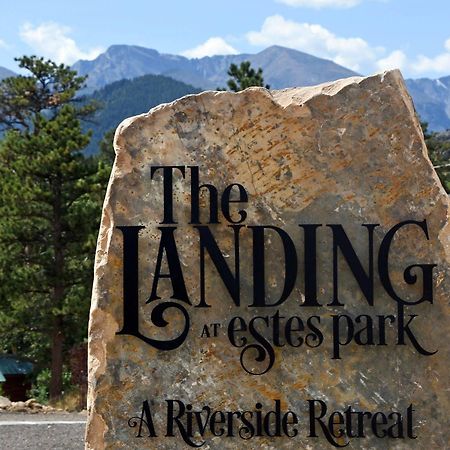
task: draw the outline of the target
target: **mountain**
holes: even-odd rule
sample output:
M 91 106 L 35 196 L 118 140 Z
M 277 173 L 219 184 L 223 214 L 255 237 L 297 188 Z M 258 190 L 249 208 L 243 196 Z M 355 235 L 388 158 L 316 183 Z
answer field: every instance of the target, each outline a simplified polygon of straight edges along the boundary
M 189 59 L 178 55 L 162 54 L 155 50 L 137 46 L 123 45 L 114 45 L 94 60 L 90 61 L 79 61 L 72 66 L 81 74 L 88 76 L 86 92 L 92 92 L 118 80 L 133 78 L 148 74 L 164 75 L 202 89 L 214 89 L 225 86 L 228 78 L 227 71 L 231 63 L 237 64 L 248 59 L 254 68 L 262 67 L 265 82 L 275 89 L 297 86 L 305 86 L 357 75 L 356 73 L 331 61 L 323 59 L 295 50 L 279 46 L 272 46 L 256 54 L 245 54 L 205 57 L 198 59 Z M 425 78 L 405 80 L 421 119 L 428 122 L 430 130 L 444 130 L 450 128 L 450 76 L 434 80 Z
M 239 63 L 245 60 L 249 60 L 254 68 L 260 67 L 263 69 L 265 82 L 275 89 L 291 86 L 299 86 L 312 85 L 341 78 L 357 75 L 355 72 L 338 65 L 331 61 L 323 59 L 295 50 L 279 46 L 272 46 L 256 54 L 245 54 L 205 57 L 198 59 L 189 59 L 178 55 L 162 54 L 155 50 L 137 46 L 121 45 L 110 46 L 107 51 L 91 61 L 80 60 L 72 66 L 80 75 L 88 75 L 87 85 L 90 91 L 100 88 L 111 82 L 123 79 L 130 79 L 147 74 L 157 74 L 167 76 L 203 89 L 215 89 L 219 87 L 225 87 L 228 78 L 227 71 L 231 63 Z
M 17 75 L 12 71 L 6 68 L 0 66 L 0 80 L 9 77 Z
M 161 75 L 147 75 L 131 80 L 125 80 L 117 81 L 106 86 L 85 97 L 85 101 L 93 100 L 101 106 L 90 122 L 85 125 L 85 129 L 91 129 L 93 133 L 90 144 L 86 151 L 87 155 L 97 152 L 99 143 L 106 132 L 117 127 L 121 121 L 128 117 L 147 112 L 151 108 L 161 103 L 169 102 L 185 95 L 200 92 L 197 88 Z
M 433 80 L 428 78 L 414 79 L 407 79 L 406 82 L 409 92 L 412 97 L 417 111 L 422 120 L 428 122 L 429 129 L 435 131 L 442 131 L 450 128 L 450 76 Z

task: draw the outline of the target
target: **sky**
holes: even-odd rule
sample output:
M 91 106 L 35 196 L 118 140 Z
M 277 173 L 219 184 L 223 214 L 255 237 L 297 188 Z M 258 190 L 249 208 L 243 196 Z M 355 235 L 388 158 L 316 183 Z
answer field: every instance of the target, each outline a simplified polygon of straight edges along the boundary
M 46 57 L 62 63 L 71 64 L 80 59 L 93 59 L 113 44 L 129 44 L 153 48 L 162 53 L 180 54 L 189 57 L 211 56 L 215 54 L 256 53 L 271 45 L 282 45 L 331 60 L 365 75 L 393 68 L 400 68 L 404 76 L 410 78 L 428 77 L 433 78 L 450 75 L 450 0 L 208 0 L 79 0 L 75 1 L 49 0 L 4 0 L 0 6 L 0 65 L 17 71 L 14 57 L 34 54 Z

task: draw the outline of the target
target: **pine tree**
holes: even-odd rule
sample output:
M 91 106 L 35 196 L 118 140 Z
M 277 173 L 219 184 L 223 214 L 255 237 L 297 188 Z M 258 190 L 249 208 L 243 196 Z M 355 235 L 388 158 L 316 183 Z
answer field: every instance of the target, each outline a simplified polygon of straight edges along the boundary
M 249 61 L 245 61 L 240 64 L 239 68 L 236 64 L 232 63 L 227 73 L 231 77 L 228 81 L 227 84 L 230 90 L 237 92 L 247 88 L 254 86 L 265 87 L 266 89 L 270 89 L 269 85 L 264 85 L 263 72 L 261 68 L 256 71 L 251 67 L 251 63 Z
M 0 339 L 4 350 L 14 350 L 35 358 L 40 362 L 51 359 L 50 399 L 58 399 L 62 390 L 62 377 L 66 351 L 73 344 L 82 340 L 86 335 L 94 252 L 106 172 L 104 164 L 83 155 L 82 150 L 89 142 L 89 135 L 82 132 L 80 119 L 94 110 L 93 105 L 77 106 L 76 93 L 83 86 L 84 80 L 68 67 L 35 57 L 18 58 L 20 67 L 28 69 L 30 75 L 7 78 L 0 83 L 0 122 L 7 130 L 0 145 Z
M 446 192 L 450 194 L 450 134 L 448 129 L 446 132 L 428 132 L 428 124 L 425 122 L 421 122 L 422 129 L 429 156 Z

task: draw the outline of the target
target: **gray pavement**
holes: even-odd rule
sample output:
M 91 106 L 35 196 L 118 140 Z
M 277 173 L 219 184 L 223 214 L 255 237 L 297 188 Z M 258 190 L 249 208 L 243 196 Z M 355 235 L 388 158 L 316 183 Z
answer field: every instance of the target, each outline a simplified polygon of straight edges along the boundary
M 32 450 L 36 449 L 57 450 L 84 450 L 84 438 L 86 415 L 82 413 L 37 413 L 33 414 L 25 413 L 16 413 L 0 412 L 0 450 Z

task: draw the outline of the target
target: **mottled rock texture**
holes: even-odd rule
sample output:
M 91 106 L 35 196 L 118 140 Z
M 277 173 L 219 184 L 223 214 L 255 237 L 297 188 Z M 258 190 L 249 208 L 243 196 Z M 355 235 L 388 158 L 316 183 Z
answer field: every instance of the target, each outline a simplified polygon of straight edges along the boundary
M 308 399 L 325 400 L 329 412 L 347 407 L 368 411 L 404 411 L 413 403 L 416 439 L 378 439 L 367 429 L 367 437 L 351 439 L 347 448 L 402 449 L 449 449 L 449 277 L 450 230 L 448 221 L 449 201 L 429 161 L 418 119 L 400 73 L 393 71 L 366 78 L 351 78 L 320 86 L 272 91 L 254 87 L 239 93 L 206 92 L 156 107 L 146 114 L 124 120 L 117 130 L 115 140 L 116 157 L 105 200 L 97 251 L 89 336 L 89 378 L 87 444 L 88 449 L 189 449 L 180 437 L 166 437 L 166 399 L 178 399 L 199 409 L 205 405 L 224 411 L 254 410 L 256 401 L 273 410 L 274 399 L 280 399 L 282 410 L 291 409 L 299 414 L 297 437 L 254 437 L 248 440 L 206 434 L 203 449 L 243 448 L 250 449 L 332 448 L 320 430 L 317 438 L 309 438 Z M 299 274 L 295 288 L 284 304 L 271 308 L 248 308 L 252 300 L 251 231 L 244 228 L 241 234 L 241 308 L 236 307 L 212 263 L 206 267 L 206 296 L 210 309 L 186 305 L 192 322 L 185 344 L 172 351 L 157 350 L 135 337 L 117 334 L 123 324 L 123 237 L 117 226 L 146 226 L 139 234 L 140 332 L 156 338 L 175 336 L 182 327 L 182 315 L 168 310 L 166 329 L 151 325 L 151 312 L 158 301 L 146 303 L 151 291 L 160 237 L 157 227 L 162 219 L 163 191 L 160 173 L 151 180 L 150 165 L 199 166 L 201 183 L 212 183 L 221 191 L 234 181 L 244 185 L 249 195 L 245 225 L 274 225 L 284 229 L 296 244 L 299 261 Z M 380 224 L 374 232 L 375 264 L 379 245 L 388 230 L 400 221 L 427 219 L 429 241 L 417 226 L 404 227 L 393 242 L 389 260 L 390 275 L 397 291 L 406 298 L 420 298 L 422 284 L 420 270 L 415 284 L 406 284 L 402 274 L 409 264 L 433 263 L 434 302 L 407 307 L 405 314 L 418 314 L 412 326 L 416 337 L 429 351 L 439 350 L 434 356 L 420 356 L 406 338 L 406 345 L 395 345 L 396 327 L 387 325 L 388 345 L 359 346 L 354 343 L 342 348 L 342 359 L 332 359 L 331 314 L 397 315 L 397 305 L 381 285 L 375 268 L 375 306 L 369 306 L 344 259 L 339 260 L 339 292 L 343 306 L 329 306 L 333 290 L 332 244 L 331 231 L 325 224 L 342 224 L 365 268 L 368 260 L 368 233 L 360 224 Z M 248 375 L 239 364 L 241 349 L 231 346 L 225 331 L 231 318 L 273 315 L 278 309 L 283 317 L 320 315 L 324 341 L 318 348 L 284 346 L 275 349 L 276 359 L 273 368 L 262 376 Z M 186 286 L 193 306 L 200 296 L 198 235 L 189 222 L 190 189 L 188 172 L 185 180 L 175 175 L 176 241 Z M 318 307 L 303 308 L 303 234 L 298 224 L 323 224 L 317 232 Z M 273 296 L 281 293 L 284 259 L 277 237 L 268 233 L 266 270 L 267 286 Z M 138 430 L 127 425 L 131 417 L 140 415 L 146 398 L 150 404 L 157 436 L 149 439 L 145 425 L 140 439 L 136 437 Z M 221 224 L 209 226 L 233 269 L 232 233 L 221 215 Z M 203 324 L 221 323 L 217 339 L 201 337 Z M 169 280 L 160 281 L 159 295 L 170 297 L 172 290 Z

